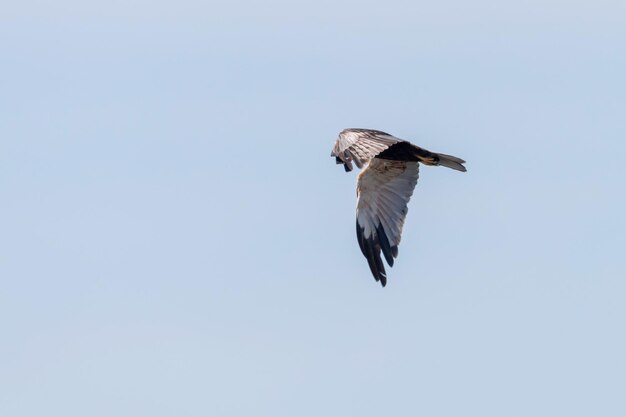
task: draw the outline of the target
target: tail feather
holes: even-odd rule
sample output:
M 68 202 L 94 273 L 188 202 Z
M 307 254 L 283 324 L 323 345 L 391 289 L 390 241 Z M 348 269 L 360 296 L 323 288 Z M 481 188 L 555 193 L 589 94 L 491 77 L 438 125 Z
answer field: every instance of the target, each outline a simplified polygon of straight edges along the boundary
M 466 162 L 459 158 L 450 155 L 440 154 L 436 154 L 438 158 L 438 165 L 444 166 L 462 172 L 466 172 L 466 168 L 462 165 Z
M 422 163 L 426 165 L 436 166 L 439 165 L 463 172 L 466 172 L 466 168 L 462 165 L 466 162 L 464 160 L 450 155 L 432 152 L 420 147 L 413 146 L 413 152 L 415 157 Z

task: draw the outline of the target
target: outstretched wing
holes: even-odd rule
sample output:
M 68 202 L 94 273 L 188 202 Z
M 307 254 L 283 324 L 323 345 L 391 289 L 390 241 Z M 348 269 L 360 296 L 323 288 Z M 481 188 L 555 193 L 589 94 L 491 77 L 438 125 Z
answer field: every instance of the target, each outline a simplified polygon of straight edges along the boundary
M 359 169 L 369 162 L 372 158 L 392 145 L 402 141 L 402 140 L 384 132 L 366 129 L 345 129 L 340 133 L 338 138 L 332 151 L 331 156 L 335 157 L 338 164 L 344 164 L 345 171 L 350 171 L 353 169 L 352 162 L 353 160 Z
M 370 269 L 376 280 L 385 286 L 387 277 L 381 257 L 381 250 L 389 266 L 393 266 L 394 260 L 397 256 L 404 221 L 408 210 L 407 206 L 417 182 L 419 173 L 419 167 L 418 162 L 411 162 L 380 159 L 376 158 L 371 160 L 367 168 L 359 175 L 357 185 L 357 216 L 356 223 L 357 237 L 361 251 L 368 261 Z

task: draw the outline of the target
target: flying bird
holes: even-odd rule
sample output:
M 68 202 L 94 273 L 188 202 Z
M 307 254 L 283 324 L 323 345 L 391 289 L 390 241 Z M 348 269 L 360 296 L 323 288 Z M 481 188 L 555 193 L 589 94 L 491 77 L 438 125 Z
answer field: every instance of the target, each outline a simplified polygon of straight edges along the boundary
M 403 225 L 408 209 L 407 205 L 412 195 L 418 179 L 420 163 L 433 166 L 444 166 L 465 173 L 464 160 L 453 156 L 429 151 L 381 131 L 366 129 L 349 128 L 341 131 L 330 156 L 336 157 L 336 164 L 343 164 L 346 172 L 353 170 L 353 163 L 359 168 L 365 167 L 357 177 L 357 194 L 356 225 L 357 239 L 361 250 L 375 279 L 384 287 L 387 281 L 387 275 L 381 257 L 381 251 L 390 268 L 393 264 L 398 255 L 398 246 L 400 242 Z

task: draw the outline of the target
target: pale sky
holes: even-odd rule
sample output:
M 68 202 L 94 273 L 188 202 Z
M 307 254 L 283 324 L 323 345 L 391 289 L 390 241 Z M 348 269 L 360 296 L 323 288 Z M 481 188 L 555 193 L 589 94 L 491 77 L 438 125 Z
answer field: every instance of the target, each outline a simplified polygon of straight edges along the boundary
M 0 415 L 13 417 L 328 416 L 626 416 L 626 220 L 626 4 L 621 1 L 502 1 L 270 2 L 102 2 L 98 5 L 62 0 L 14 2 L 0 9 L 0 313 Z M 466 158 L 468 173 L 424 166 L 411 202 L 398 257 L 385 289 L 375 282 L 357 245 L 354 225 L 356 171 L 347 174 L 328 156 L 338 132 L 348 126 L 384 130 L 428 149 Z

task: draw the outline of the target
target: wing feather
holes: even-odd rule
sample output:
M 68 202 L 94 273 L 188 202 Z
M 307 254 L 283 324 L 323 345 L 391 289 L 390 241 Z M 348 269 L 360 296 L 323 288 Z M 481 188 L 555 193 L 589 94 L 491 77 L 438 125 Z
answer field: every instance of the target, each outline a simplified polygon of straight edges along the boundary
M 384 132 L 366 129 L 345 129 L 340 133 L 330 155 L 336 158 L 337 163 L 343 163 L 347 172 L 353 170 L 352 163 L 353 161 L 359 169 L 365 165 L 374 157 L 388 148 L 395 143 L 402 142 L 402 140 Z
M 397 256 L 402 230 L 408 209 L 408 203 L 412 195 L 419 176 L 419 162 L 395 161 L 376 158 L 371 160 L 365 170 L 359 175 L 357 185 L 357 239 L 363 255 L 367 258 L 370 269 L 376 280 L 385 286 L 387 277 L 381 257 L 381 252 L 389 265 L 393 266 L 394 260 Z

